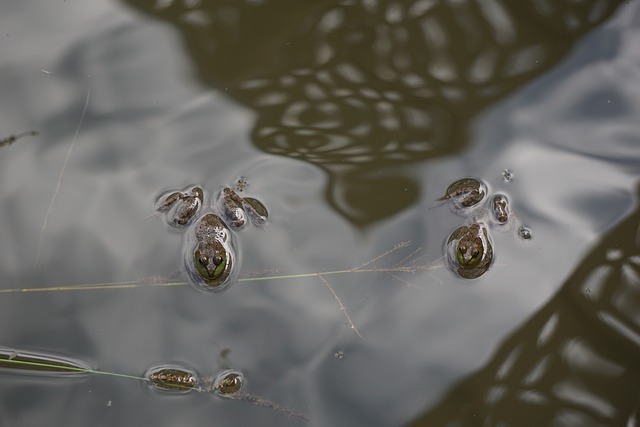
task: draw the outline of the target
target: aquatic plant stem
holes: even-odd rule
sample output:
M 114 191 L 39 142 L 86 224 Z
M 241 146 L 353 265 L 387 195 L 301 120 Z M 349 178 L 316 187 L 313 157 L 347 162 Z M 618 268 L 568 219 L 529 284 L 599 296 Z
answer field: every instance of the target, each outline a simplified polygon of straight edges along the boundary
M 79 291 L 90 290 L 125 289 L 129 289 L 159 287 L 171 287 L 192 285 L 190 282 L 147 283 L 138 281 L 125 281 L 123 282 L 116 282 L 89 284 L 69 285 L 53 287 L 27 288 L 22 288 L 0 289 L 0 294 L 15 293 L 44 292 Z M 418 271 L 426 271 L 442 267 L 436 264 L 435 266 L 398 267 L 382 268 L 375 268 L 356 270 L 351 269 L 322 272 L 272 276 L 240 278 L 236 282 L 249 282 L 305 278 L 354 273 L 381 273 L 397 272 L 414 273 Z
M 341 311 L 342 311 L 347 320 L 350 327 L 360 338 L 364 338 L 362 336 L 351 319 L 345 307 L 341 301 L 337 294 L 327 280 L 321 275 L 317 276 L 319 277 L 330 291 L 337 302 Z
M 49 369 L 57 371 L 67 371 L 71 373 L 84 373 L 102 375 L 138 380 L 147 381 L 149 380 L 144 377 L 140 377 L 126 374 L 103 371 L 84 368 L 51 364 L 41 362 L 7 359 L 0 358 L 0 369 L 3 365 L 10 364 L 24 366 L 27 371 L 29 366 L 30 367 Z
M 71 144 L 68 151 L 64 162 L 57 181 L 56 186 L 49 204 L 39 236 L 35 259 L 35 267 L 41 266 L 41 257 L 44 235 L 47 225 L 55 200 L 60 189 L 64 174 L 68 163 L 70 159 L 77 140 L 78 135 L 82 125 L 89 102 L 91 93 L 91 89 L 89 86 L 80 119 L 78 124 Z

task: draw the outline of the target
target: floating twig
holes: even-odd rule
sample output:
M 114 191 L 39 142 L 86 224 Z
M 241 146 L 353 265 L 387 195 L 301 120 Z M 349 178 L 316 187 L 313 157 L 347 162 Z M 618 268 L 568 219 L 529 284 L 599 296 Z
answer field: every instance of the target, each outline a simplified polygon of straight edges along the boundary
M 39 131 L 27 131 L 29 132 L 18 133 L 20 134 L 11 135 L 8 137 L 4 139 L 0 140 L 0 147 L 11 144 L 17 140 L 26 136 L 35 136 L 39 135 Z

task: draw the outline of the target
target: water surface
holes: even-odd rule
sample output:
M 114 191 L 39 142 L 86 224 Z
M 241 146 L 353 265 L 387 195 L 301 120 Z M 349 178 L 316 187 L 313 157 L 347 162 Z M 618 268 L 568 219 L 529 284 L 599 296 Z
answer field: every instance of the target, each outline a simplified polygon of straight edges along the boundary
M 561 323 L 547 327 L 560 335 L 517 370 L 528 373 L 547 355 L 587 366 L 615 365 L 610 378 L 585 383 L 584 370 L 565 376 L 568 364 L 544 371 L 553 387 L 528 387 L 547 398 L 534 414 L 558 413 L 557 425 L 621 425 L 634 415 L 638 382 L 617 382 L 616 378 L 638 378 L 623 354 L 636 351 L 637 240 L 617 242 L 616 229 L 636 234 L 636 213 L 640 155 L 638 140 L 638 3 L 583 1 L 553 7 L 546 2 L 330 1 L 153 2 L 139 1 L 46 4 L 33 0 L 6 5 L 1 16 L 0 139 L 35 129 L 40 133 L 0 147 L 0 280 L 1 290 L 140 280 L 157 284 L 160 276 L 188 280 L 183 263 L 184 233 L 169 228 L 162 218 L 150 218 L 156 197 L 168 190 L 199 183 L 210 194 L 244 176 L 248 194 L 262 200 L 271 212 L 269 224 L 236 234 L 244 275 L 293 274 L 349 269 L 363 264 L 403 242 L 411 241 L 368 267 L 417 266 L 416 273 L 352 273 L 325 277 L 361 336 L 352 328 L 333 294 L 319 277 L 235 283 L 222 293 L 201 293 L 192 286 L 0 294 L 0 345 L 29 352 L 70 356 L 105 371 L 139 375 L 159 363 L 190 365 L 201 375 L 214 375 L 225 363 L 246 373 L 248 392 L 308 415 L 309 422 L 254 404 L 195 393 L 177 396 L 155 392 L 138 380 L 95 375 L 71 379 L 2 373 L 0 422 L 9 425 L 285 425 L 350 426 L 447 425 L 465 404 L 492 426 L 501 420 L 526 425 L 528 409 L 505 416 L 495 397 L 495 372 L 511 349 L 529 343 L 555 312 Z M 467 176 L 479 177 L 495 192 L 507 193 L 518 221 L 532 229 L 532 241 L 519 240 L 513 230 L 492 230 L 496 260 L 489 272 L 472 281 L 457 278 L 442 262 L 444 240 L 465 220 L 434 202 L 454 180 Z M 588 279 L 619 290 L 598 298 L 614 308 L 588 304 L 579 315 L 562 307 L 581 300 L 569 291 L 605 262 L 628 279 Z M 43 234 L 41 229 L 88 97 L 87 109 Z M 614 327 L 615 345 L 610 345 L 611 332 L 593 332 L 605 324 L 603 311 L 626 327 Z M 622 262 L 605 261 L 608 249 L 622 249 Z M 576 346 L 567 344 L 564 333 L 578 337 Z M 503 380 L 511 391 L 520 378 Z M 502 178 L 505 168 L 514 174 L 508 183 Z M 528 403 L 513 391 L 501 394 Z

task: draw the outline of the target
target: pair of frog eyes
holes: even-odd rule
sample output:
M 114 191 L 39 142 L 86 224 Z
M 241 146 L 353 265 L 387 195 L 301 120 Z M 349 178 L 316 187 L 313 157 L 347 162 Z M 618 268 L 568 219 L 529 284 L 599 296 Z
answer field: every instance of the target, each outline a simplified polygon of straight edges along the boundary
M 208 255 L 200 255 L 199 257 L 199 261 L 201 265 L 205 267 L 208 265 L 209 261 L 210 260 Z M 223 257 L 217 254 L 215 255 L 214 255 L 212 260 L 215 266 L 219 266 L 223 261 Z
M 473 265 L 480 261 L 482 255 L 481 251 L 476 248 L 472 254 L 470 261 L 466 263 L 462 262 L 464 261 L 464 256 L 467 252 L 468 248 L 465 244 L 462 244 L 458 245 L 458 260 L 460 264 Z
M 225 270 L 225 258 L 218 254 L 214 255 L 211 259 L 208 255 L 198 253 L 195 253 L 198 264 L 198 268 L 197 268 L 202 276 L 210 280 L 214 280 L 219 278 Z M 207 267 L 210 261 L 216 266 L 212 274 L 209 274 L 209 271 Z

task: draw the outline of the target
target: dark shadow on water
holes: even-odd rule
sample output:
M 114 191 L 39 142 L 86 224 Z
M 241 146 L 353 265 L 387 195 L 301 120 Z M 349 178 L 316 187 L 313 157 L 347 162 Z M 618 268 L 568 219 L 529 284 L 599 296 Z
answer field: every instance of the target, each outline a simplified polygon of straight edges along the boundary
M 637 361 L 640 356 L 640 237 L 640 206 L 637 194 L 635 211 L 606 235 L 584 259 L 554 297 L 526 323 L 506 339 L 486 365 L 446 393 L 442 401 L 411 423 L 411 427 L 442 426 L 619 426 L 637 425 L 640 396 L 640 366 Z
M 398 1 L 203 0 L 199 2 L 143 0 L 123 0 L 128 5 L 173 25 L 180 33 L 203 83 L 223 91 L 258 114 L 252 136 L 253 144 L 264 152 L 303 160 L 324 169 L 329 177 L 327 199 L 334 209 L 360 228 L 404 210 L 418 199 L 420 185 L 400 167 L 460 151 L 467 144 L 467 126 L 474 115 L 556 65 L 582 35 L 609 17 L 622 1 L 477 0 L 466 2 L 416 0 Z M 362 196 L 379 192 L 380 185 L 385 188 L 385 198 Z

